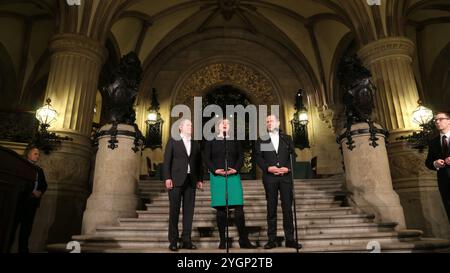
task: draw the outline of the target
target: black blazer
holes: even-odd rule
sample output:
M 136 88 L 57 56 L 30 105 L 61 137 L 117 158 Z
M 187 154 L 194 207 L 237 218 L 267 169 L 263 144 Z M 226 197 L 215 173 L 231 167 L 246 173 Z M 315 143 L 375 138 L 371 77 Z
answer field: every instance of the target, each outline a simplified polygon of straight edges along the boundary
M 37 174 L 37 191 L 41 191 L 42 194 L 40 198 L 36 198 L 32 197 L 30 197 L 37 200 L 33 201 L 33 202 L 38 208 L 40 205 L 40 203 L 42 196 L 46 191 L 48 186 L 46 180 L 43 169 L 36 165 L 33 166 L 36 168 Z M 33 188 L 34 190 L 34 186 L 33 184 Z
M 187 151 L 184 145 L 183 140 L 175 140 L 172 138 L 170 138 L 166 146 L 164 155 L 163 172 L 164 181 L 168 179 L 172 179 L 175 186 L 182 186 L 187 176 L 188 163 L 190 166 L 191 177 L 196 178 L 196 181 L 192 181 L 194 186 L 197 181 L 203 181 L 203 171 L 200 144 L 196 141 L 191 140 L 191 151 L 190 156 L 187 155 Z
M 444 156 L 442 149 L 440 136 L 437 136 L 437 137 L 431 140 L 429 144 L 428 154 L 426 159 L 425 164 L 428 168 L 432 170 L 436 170 L 436 169 L 433 164 L 434 161 L 440 159 L 444 159 L 450 155 L 448 155 Z M 438 179 L 439 181 L 443 181 L 450 180 L 450 166 L 446 165 L 446 167 L 442 168 L 441 168 L 437 171 Z
M 214 174 L 217 169 L 224 169 L 225 165 L 224 158 L 225 144 L 222 137 L 222 139 L 214 139 L 210 141 L 206 141 L 203 154 L 203 158 L 207 167 L 210 172 Z M 239 173 L 242 167 L 244 159 L 243 149 L 240 142 L 236 140 L 227 140 L 227 163 L 229 168 L 233 168 Z
M 279 142 L 278 153 L 276 152 L 274 147 L 271 143 L 270 137 L 266 140 L 259 139 L 255 145 L 255 151 L 254 153 L 256 162 L 262 170 L 263 174 L 263 179 L 276 179 L 280 177 L 268 172 L 268 169 L 270 166 L 285 167 L 291 170 L 291 166 L 289 162 L 290 158 L 289 151 L 290 149 L 292 156 L 292 164 L 294 164 L 296 157 L 294 144 L 290 136 L 280 132 L 279 135 Z M 261 143 L 268 144 L 273 148 L 269 151 L 261 151 Z M 283 176 L 290 175 L 290 173 L 288 173 Z

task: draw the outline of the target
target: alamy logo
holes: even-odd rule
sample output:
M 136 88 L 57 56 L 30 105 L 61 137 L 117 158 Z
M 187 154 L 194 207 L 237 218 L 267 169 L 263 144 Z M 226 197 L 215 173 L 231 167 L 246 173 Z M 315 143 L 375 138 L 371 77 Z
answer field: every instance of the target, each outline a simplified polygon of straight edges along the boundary
M 81 4 L 81 0 L 66 0 L 66 3 L 70 6 L 80 6 Z
M 381 0 L 366 0 L 368 5 L 373 6 L 375 5 L 380 6 L 381 4 Z

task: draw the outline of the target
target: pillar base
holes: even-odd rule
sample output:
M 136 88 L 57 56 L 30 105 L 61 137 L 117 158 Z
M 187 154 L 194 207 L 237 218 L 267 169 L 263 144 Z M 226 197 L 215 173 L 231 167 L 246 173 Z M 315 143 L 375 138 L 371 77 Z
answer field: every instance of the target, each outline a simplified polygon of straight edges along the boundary
M 135 217 L 139 201 L 137 190 L 139 177 L 140 161 L 140 155 L 135 148 L 135 138 L 132 136 L 135 132 L 135 128 L 129 125 L 119 124 L 117 127 L 118 132 L 116 138 L 117 142 L 114 144 L 118 147 L 111 148 L 111 143 L 112 137 L 109 131 L 113 125 L 109 124 L 104 126 L 99 130 L 102 135 L 98 140 L 99 148 L 97 152 L 95 167 L 93 191 L 87 202 L 87 207 L 83 217 L 82 234 L 92 234 L 99 225 L 107 225 L 116 224 L 119 217 Z
M 389 144 L 388 149 L 390 166 L 394 188 L 398 194 L 405 212 L 406 223 L 408 228 L 423 230 L 424 236 L 450 239 L 450 226 L 442 200 L 438 189 L 436 172 L 429 170 L 424 164 L 427 154 L 426 150 L 422 153 L 409 147 L 406 143 L 397 141 Z
M 385 142 L 385 136 L 379 133 L 376 134 L 378 146 L 374 147 L 370 145 L 372 143 L 369 132 L 363 133 L 370 128 L 367 123 L 360 123 L 352 125 L 351 130 L 353 133 L 352 137 L 354 147 L 350 149 L 347 144 L 347 138 L 341 139 L 341 144 L 346 172 L 346 185 L 349 192 L 348 199 L 349 203 L 361 209 L 365 212 L 374 214 L 378 222 L 396 222 L 398 231 L 406 228 L 403 210 L 397 193 L 393 190 Z M 382 127 L 375 124 L 377 128 L 382 129 Z

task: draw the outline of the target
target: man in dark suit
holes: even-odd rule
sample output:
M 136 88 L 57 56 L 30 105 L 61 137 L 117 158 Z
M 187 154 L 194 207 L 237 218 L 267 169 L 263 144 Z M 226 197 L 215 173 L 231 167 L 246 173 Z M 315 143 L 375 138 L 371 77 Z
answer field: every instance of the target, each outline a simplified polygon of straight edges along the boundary
M 435 124 L 440 133 L 440 135 L 429 142 L 429 148 L 427 157 L 425 163 L 428 168 L 432 170 L 437 170 L 438 184 L 439 189 L 449 222 L 450 222 L 450 155 L 449 151 L 450 125 L 450 112 L 438 112 L 434 118 Z
M 283 214 L 283 225 L 286 241 L 284 246 L 299 249 L 303 246 L 294 239 L 294 231 L 292 207 L 293 199 L 293 183 L 290 172 L 291 172 L 290 155 L 294 161 L 296 157 L 294 145 L 290 137 L 280 132 L 279 128 L 280 124 L 278 117 L 274 115 L 269 115 L 266 120 L 268 135 L 257 141 L 255 148 L 255 158 L 258 165 L 262 170 L 263 174 L 263 182 L 266 194 L 267 204 L 268 241 L 264 248 L 269 249 L 276 247 L 277 221 L 278 191 L 280 193 L 282 210 Z
M 40 152 L 38 148 L 34 146 L 31 146 L 26 149 L 25 154 L 26 159 L 35 166 L 37 173 L 36 181 L 34 182 L 32 191 L 25 192 L 23 196 L 21 196 L 17 210 L 16 218 L 14 223 L 12 235 L 9 245 L 9 251 L 10 251 L 15 238 L 15 233 L 20 223 L 18 250 L 19 253 L 29 253 L 29 249 L 28 246 L 36 211 L 40 205 L 40 201 L 47 188 L 47 184 L 43 170 L 38 166 L 36 164 L 40 157 Z
M 191 121 L 187 119 L 183 119 L 180 123 L 179 128 L 180 135 L 178 141 L 171 137 L 166 146 L 164 157 L 163 173 L 165 185 L 168 190 L 170 206 L 169 217 L 169 227 L 168 236 L 170 245 L 169 250 L 176 251 L 178 247 L 177 243 L 179 239 L 178 224 L 181 202 L 183 202 L 183 227 L 181 248 L 190 249 L 197 249 L 191 240 L 191 233 L 195 201 L 196 187 L 202 189 L 203 166 L 202 168 L 201 149 L 199 143 L 191 139 L 192 129 L 192 125 Z

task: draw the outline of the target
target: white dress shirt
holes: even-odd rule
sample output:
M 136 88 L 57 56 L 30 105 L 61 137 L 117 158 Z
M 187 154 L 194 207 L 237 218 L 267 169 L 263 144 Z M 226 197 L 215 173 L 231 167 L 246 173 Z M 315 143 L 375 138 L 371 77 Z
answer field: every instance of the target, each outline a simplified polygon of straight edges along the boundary
M 275 149 L 276 153 L 278 153 L 279 143 L 279 135 L 278 131 L 273 131 L 275 132 L 269 132 L 269 135 L 271 139 L 271 141 Z
M 191 138 L 190 136 L 186 136 L 182 134 L 181 133 L 181 137 L 182 139 L 187 152 L 187 155 L 190 156 L 191 148 Z M 189 175 L 190 171 L 190 163 L 188 163 L 188 167 L 187 172 Z

